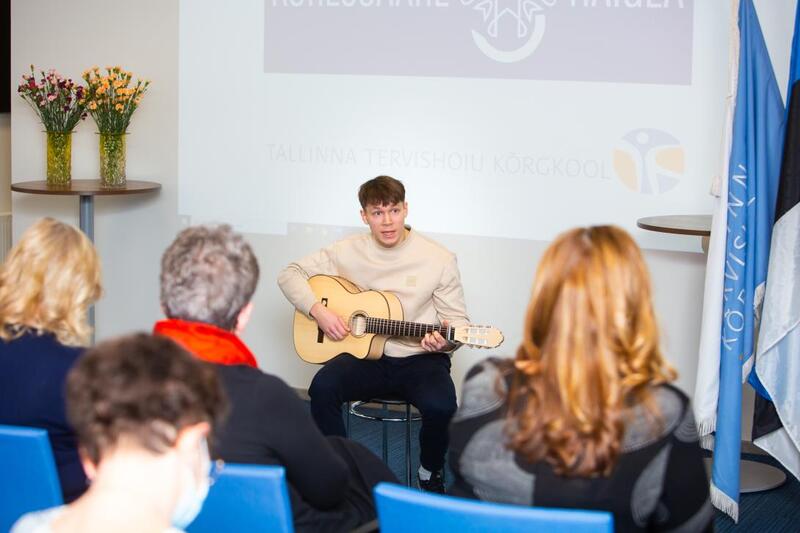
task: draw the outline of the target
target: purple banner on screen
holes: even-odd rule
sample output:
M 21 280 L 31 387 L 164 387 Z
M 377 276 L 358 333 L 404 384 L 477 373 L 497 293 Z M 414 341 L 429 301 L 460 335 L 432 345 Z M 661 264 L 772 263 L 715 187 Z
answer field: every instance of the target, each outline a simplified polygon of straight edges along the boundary
M 270 73 L 306 73 L 460 77 L 623 82 L 686 85 L 691 83 L 693 0 L 265 0 L 265 26 L 264 71 Z

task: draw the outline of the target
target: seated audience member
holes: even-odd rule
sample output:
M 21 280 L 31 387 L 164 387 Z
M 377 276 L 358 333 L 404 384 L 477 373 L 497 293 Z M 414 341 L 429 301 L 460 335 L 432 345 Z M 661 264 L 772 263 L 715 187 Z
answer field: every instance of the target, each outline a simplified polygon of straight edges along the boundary
M 174 533 L 186 527 L 198 514 L 209 488 L 210 459 L 206 440 L 209 432 L 225 405 L 222 389 L 213 370 L 199 362 L 169 339 L 143 334 L 137 334 L 105 342 L 87 351 L 70 372 L 67 381 L 67 406 L 69 419 L 77 433 L 84 465 L 91 480 L 90 489 L 72 504 L 26 515 L 12 529 L 12 533 L 89 533 L 98 532 Z
M 228 462 L 283 465 L 286 471 L 296 531 L 345 531 L 375 519 L 375 510 L 371 495 L 372 488 L 378 481 L 397 480 L 384 464 L 365 448 L 347 439 L 323 436 L 316 426 L 306 406 L 292 389 L 277 377 L 261 372 L 252 353 L 239 337 L 248 322 L 253 308 L 252 299 L 259 277 L 258 263 L 250 247 L 243 238 L 228 226 L 213 227 L 199 226 L 183 230 L 163 254 L 161 269 L 161 305 L 168 319 L 156 323 L 154 331 L 177 341 L 198 358 L 213 364 L 231 403 L 231 411 L 212 446 L 212 454 Z
M 91 242 L 78 229 L 46 217 L 38 221 L 25 231 L 0 268 L 0 395 L 0 424 L 36 427 L 47 429 L 61 485 L 64 500 L 70 503 L 87 489 L 86 478 L 79 459 L 75 436 L 66 419 L 64 400 L 64 383 L 68 372 L 90 339 L 91 331 L 87 321 L 87 309 L 101 295 L 99 259 Z
M 670 383 L 677 375 L 661 355 L 648 273 L 639 248 L 626 232 L 610 225 L 571 230 L 557 238 L 545 252 L 539 265 L 524 325 L 523 341 L 514 360 L 487 360 L 470 369 L 465 380 L 460 407 L 451 426 L 450 466 L 456 471 L 452 495 L 527 505 L 604 510 L 613 512 L 616 531 L 704 531 L 712 528 L 713 511 L 709 499 L 709 488 L 689 399 Z

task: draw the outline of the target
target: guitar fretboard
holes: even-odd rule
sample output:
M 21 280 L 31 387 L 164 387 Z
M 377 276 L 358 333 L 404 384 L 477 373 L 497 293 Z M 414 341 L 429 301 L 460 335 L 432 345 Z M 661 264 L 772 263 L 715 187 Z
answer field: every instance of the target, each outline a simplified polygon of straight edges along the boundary
M 422 337 L 431 332 L 438 331 L 447 341 L 454 342 L 454 331 L 449 327 L 441 325 L 436 325 L 386 319 L 366 317 L 366 333 L 393 336 Z

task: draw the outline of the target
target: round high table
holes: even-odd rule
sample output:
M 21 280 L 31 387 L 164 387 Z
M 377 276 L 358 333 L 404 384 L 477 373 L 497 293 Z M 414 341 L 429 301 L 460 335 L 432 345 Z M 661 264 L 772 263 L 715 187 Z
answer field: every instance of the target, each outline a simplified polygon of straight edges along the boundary
M 699 236 L 703 238 L 703 251 L 708 252 L 708 239 L 711 233 L 712 215 L 665 215 L 640 218 L 636 223 L 639 228 L 650 231 L 683 235 Z M 745 493 L 765 491 L 782 485 L 786 479 L 785 473 L 776 467 L 755 461 L 742 459 L 740 471 L 740 492 Z M 762 450 L 750 442 L 742 441 L 742 450 L 752 454 L 767 455 Z M 706 460 L 706 465 L 710 473 L 710 460 Z
M 708 239 L 711 233 L 712 215 L 665 215 L 663 216 L 644 217 L 637 220 L 637 227 L 645 230 L 657 232 L 684 235 L 697 236 L 701 236 L 701 245 L 704 252 L 708 251 Z
M 103 186 L 98 178 L 93 180 L 72 180 L 70 184 L 64 185 L 49 185 L 43 180 L 16 182 L 11 185 L 11 190 L 15 192 L 43 195 L 79 196 L 79 227 L 94 243 L 94 196 L 112 196 L 129 195 L 155 192 L 161 188 L 161 184 L 149 181 L 129 180 L 123 186 Z
M 72 180 L 68 185 L 48 185 L 45 180 L 25 181 L 13 183 L 10 187 L 12 191 L 21 193 L 41 195 L 74 196 L 79 196 L 79 227 L 93 243 L 94 241 L 94 196 L 114 196 L 150 193 L 157 191 L 162 187 L 159 183 L 149 181 L 129 180 L 123 186 L 104 186 L 98 178 L 93 180 Z M 89 323 L 94 330 L 95 321 L 94 306 L 89 309 L 88 317 Z
M 666 215 L 662 216 L 645 217 L 637 220 L 637 226 L 643 229 L 657 232 L 708 237 L 711 231 L 712 215 Z

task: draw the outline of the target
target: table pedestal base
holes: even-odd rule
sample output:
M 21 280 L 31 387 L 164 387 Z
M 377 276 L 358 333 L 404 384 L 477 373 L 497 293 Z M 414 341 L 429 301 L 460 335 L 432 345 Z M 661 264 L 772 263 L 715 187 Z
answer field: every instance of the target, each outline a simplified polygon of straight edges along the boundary
M 786 480 L 786 474 L 781 470 L 771 465 L 746 459 L 740 460 L 740 493 L 753 493 L 765 491 L 781 486 Z M 705 466 L 710 479 L 712 465 L 712 458 L 704 458 Z

